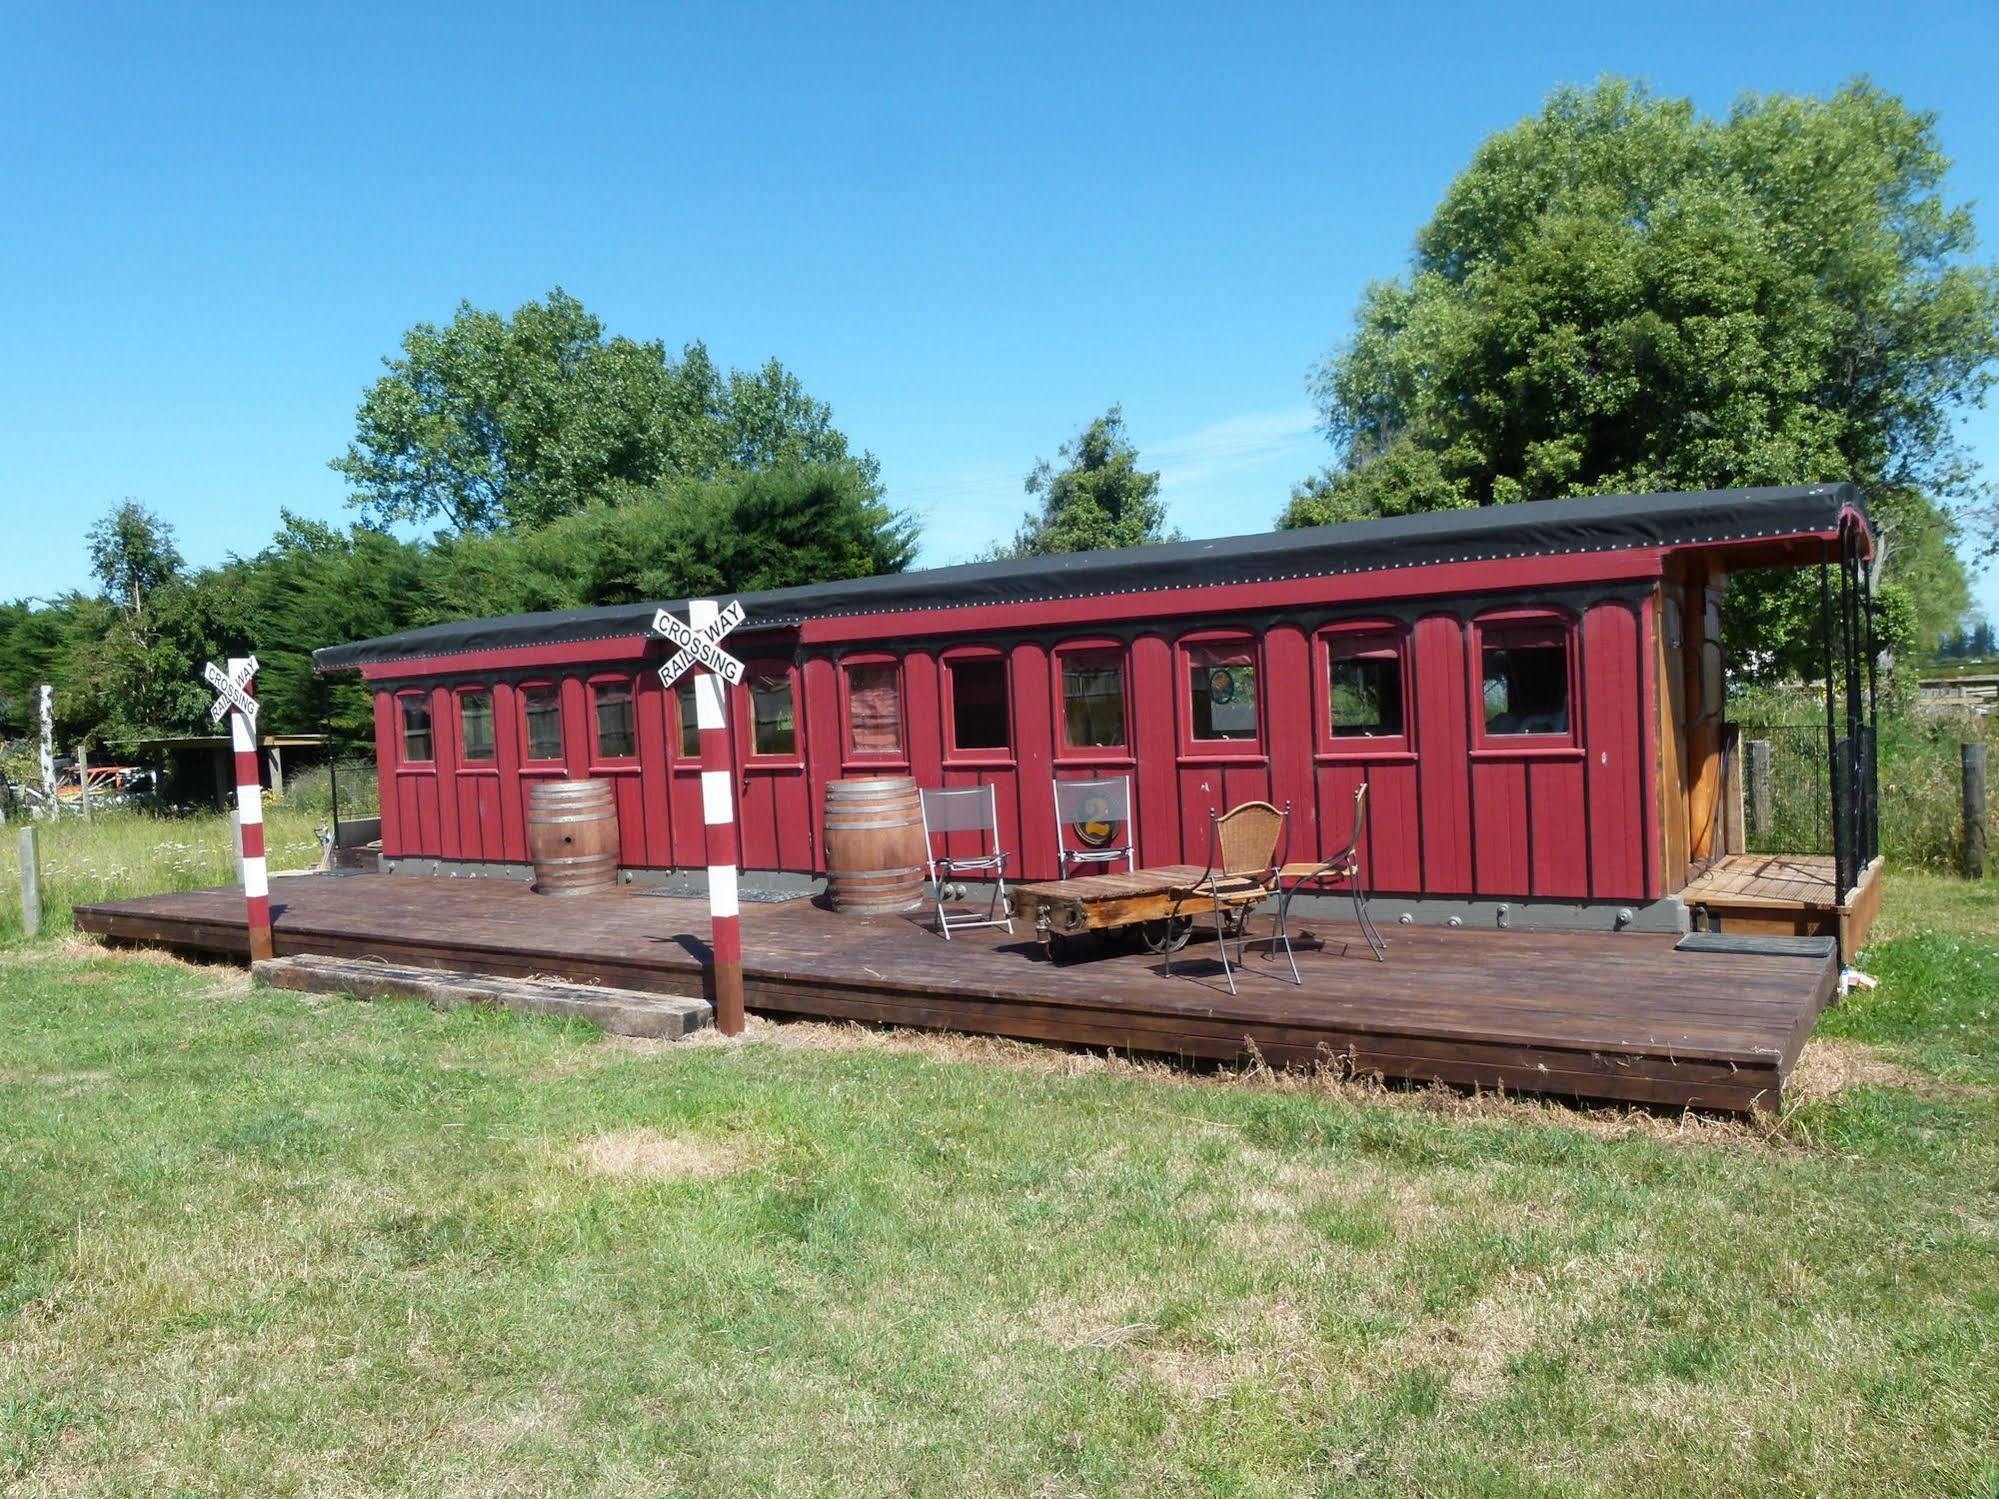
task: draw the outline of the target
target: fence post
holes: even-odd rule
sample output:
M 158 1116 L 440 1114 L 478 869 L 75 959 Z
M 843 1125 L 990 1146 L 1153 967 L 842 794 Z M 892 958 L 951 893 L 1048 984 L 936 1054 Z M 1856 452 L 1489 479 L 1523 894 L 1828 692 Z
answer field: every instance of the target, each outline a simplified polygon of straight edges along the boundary
M 23 929 L 27 938 L 39 936 L 42 916 L 41 893 L 39 887 L 39 864 L 38 829 L 30 822 L 20 828 L 18 838 Z
M 86 822 L 91 821 L 92 813 L 87 746 L 79 742 L 75 750 L 75 756 L 79 780 L 79 802 L 82 815 Z
M 1967 742 L 1960 745 L 1962 789 L 1963 843 L 1964 847 L 1963 872 L 1968 879 L 1983 879 L 1986 868 L 1987 846 L 1987 746 L 1982 742 Z
M 1746 788 L 1750 822 L 1756 839 L 1768 843 L 1773 819 L 1773 798 L 1771 772 L 1771 742 L 1766 739 L 1754 739 L 1746 742 Z
M 38 690 L 39 744 L 39 766 L 43 783 L 45 816 L 54 816 L 58 807 L 53 742 L 53 687 L 44 683 Z

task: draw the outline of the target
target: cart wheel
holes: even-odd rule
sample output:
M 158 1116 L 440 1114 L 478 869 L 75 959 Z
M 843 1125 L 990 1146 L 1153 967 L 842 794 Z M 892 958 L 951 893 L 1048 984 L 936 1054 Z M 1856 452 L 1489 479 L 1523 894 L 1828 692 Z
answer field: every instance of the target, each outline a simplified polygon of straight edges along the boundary
M 1018 914 L 1017 905 L 1013 892 L 1007 891 L 1002 903 L 1004 915 L 1009 919 L 1015 918 Z
M 1165 918 L 1139 923 L 1138 930 L 1141 943 L 1148 952 L 1162 955 L 1178 951 L 1185 947 L 1191 935 L 1192 918 L 1187 916 Z

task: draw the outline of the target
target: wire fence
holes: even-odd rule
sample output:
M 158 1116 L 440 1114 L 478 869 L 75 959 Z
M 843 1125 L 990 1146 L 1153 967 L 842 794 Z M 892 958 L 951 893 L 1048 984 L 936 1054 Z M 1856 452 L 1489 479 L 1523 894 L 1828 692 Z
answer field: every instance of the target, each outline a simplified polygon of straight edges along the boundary
M 374 756 L 347 756 L 310 766 L 287 778 L 282 798 L 285 805 L 332 821 L 337 806 L 338 818 L 343 821 L 372 817 L 380 814 L 379 787 Z
M 1999 751 L 1999 715 L 1915 712 L 1881 716 L 1876 750 L 1881 852 L 1893 863 L 1955 870 L 1963 855 L 1963 807 L 1960 745 L 1981 739 Z M 1739 724 L 1745 842 L 1749 852 L 1830 854 L 1835 850 L 1825 725 L 1794 723 Z M 1988 844 L 1999 841 L 1999 806 L 1988 809 Z M 1768 745 L 1767 759 L 1752 747 L 1759 741 Z
M 1834 851 L 1825 730 L 1823 724 L 1740 725 L 1739 751 L 1744 779 L 1744 833 L 1749 852 L 1822 854 Z M 1767 755 L 1755 746 L 1768 745 Z

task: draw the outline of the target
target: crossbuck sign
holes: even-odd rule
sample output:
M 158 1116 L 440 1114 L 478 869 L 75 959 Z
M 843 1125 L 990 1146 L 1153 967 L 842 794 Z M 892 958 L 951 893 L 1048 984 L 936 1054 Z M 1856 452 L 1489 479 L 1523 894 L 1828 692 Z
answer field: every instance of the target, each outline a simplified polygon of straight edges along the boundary
M 673 643 L 679 650 L 658 671 L 663 684 L 669 687 L 697 663 L 734 686 L 740 684 L 744 674 L 743 662 L 719 648 L 719 641 L 744 622 L 745 613 L 739 601 L 732 601 L 709 622 L 698 627 L 682 621 L 663 608 L 656 612 L 652 630 Z M 695 611 L 690 607 L 690 620 Z
M 226 672 L 211 661 L 206 664 L 204 674 L 206 680 L 219 694 L 210 710 L 212 720 L 219 723 L 234 709 L 244 715 L 253 727 L 257 716 L 259 702 L 245 689 L 258 671 L 258 662 L 254 656 L 232 661 L 232 669 Z

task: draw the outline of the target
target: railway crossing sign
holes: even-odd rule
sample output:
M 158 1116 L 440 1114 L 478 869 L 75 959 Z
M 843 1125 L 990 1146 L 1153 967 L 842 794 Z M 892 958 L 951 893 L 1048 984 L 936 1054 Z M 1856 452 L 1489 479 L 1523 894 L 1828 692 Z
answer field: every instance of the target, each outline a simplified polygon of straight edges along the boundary
M 228 719 L 236 781 L 237 820 L 242 888 L 245 894 L 249 950 L 253 963 L 274 956 L 259 761 L 255 728 L 258 704 L 249 687 L 259 668 L 255 657 L 229 658 L 226 670 L 208 661 L 202 676 L 219 693 L 210 711 L 216 723 Z
M 219 694 L 210 711 L 212 720 L 219 724 L 232 709 L 240 713 L 254 726 L 258 710 L 258 701 L 245 689 L 258 670 L 258 662 L 254 656 L 232 660 L 230 671 L 225 671 L 212 662 L 206 663 L 204 674 L 206 680 Z
M 708 623 L 696 626 L 691 623 L 696 611 L 690 604 L 690 622 L 686 624 L 663 608 L 656 611 L 652 624 L 653 631 L 671 641 L 679 649 L 659 670 L 660 679 L 667 688 L 697 664 L 734 686 L 741 683 L 745 669 L 739 659 L 720 648 L 720 641 L 744 622 L 745 613 L 739 601 L 733 600 Z
M 718 1031 L 727 1036 L 739 1035 L 745 1026 L 738 882 L 740 852 L 731 751 L 726 721 L 726 691 L 723 684 L 739 685 L 745 676 L 742 661 L 720 648 L 721 640 L 744 622 L 745 612 L 737 599 L 720 608 L 714 599 L 690 599 L 686 623 L 662 608 L 655 612 L 652 629 L 679 648 L 659 670 L 660 682 L 669 689 L 692 668 L 695 722 L 699 734 L 704 835 L 711 920 L 712 1001 Z

